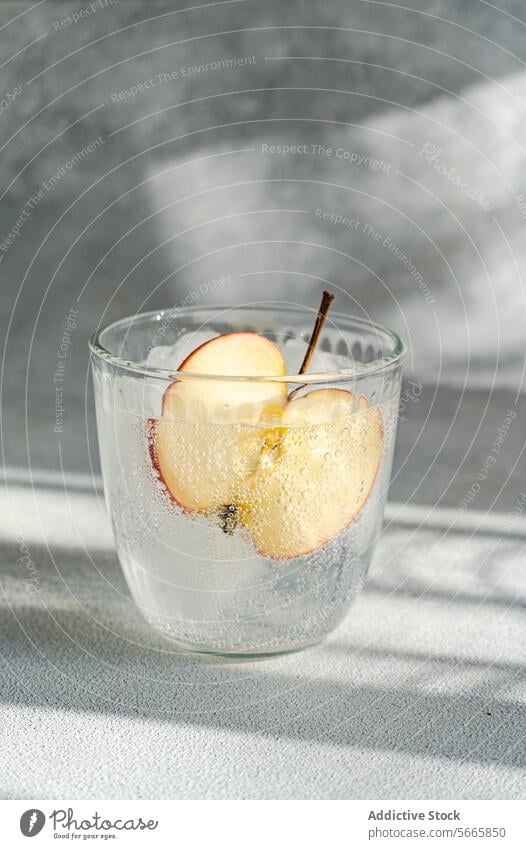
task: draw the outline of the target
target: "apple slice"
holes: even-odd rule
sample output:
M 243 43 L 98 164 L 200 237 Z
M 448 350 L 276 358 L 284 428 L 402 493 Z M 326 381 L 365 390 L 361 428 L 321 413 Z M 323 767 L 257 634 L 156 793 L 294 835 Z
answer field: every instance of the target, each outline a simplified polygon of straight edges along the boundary
M 368 407 L 365 398 L 356 399 L 348 390 L 328 388 L 316 390 L 307 395 L 289 402 L 283 413 L 282 426 L 267 432 L 267 439 L 256 470 L 243 497 L 245 522 L 255 545 L 261 553 L 272 558 L 284 560 L 308 554 L 332 539 L 354 519 L 364 504 L 373 486 L 382 456 L 383 434 L 381 415 L 378 409 Z
M 241 484 L 255 470 L 265 434 L 261 429 L 253 426 L 274 411 L 281 413 L 287 398 L 287 383 L 263 381 L 208 380 L 202 377 L 175 380 L 163 395 L 162 418 L 154 423 L 151 454 L 154 465 L 173 500 L 185 509 L 203 512 L 216 511 L 239 501 Z M 258 377 L 284 376 L 286 372 L 284 359 L 278 347 L 265 337 L 255 333 L 241 332 L 216 337 L 199 347 L 183 362 L 178 371 L 190 374 Z

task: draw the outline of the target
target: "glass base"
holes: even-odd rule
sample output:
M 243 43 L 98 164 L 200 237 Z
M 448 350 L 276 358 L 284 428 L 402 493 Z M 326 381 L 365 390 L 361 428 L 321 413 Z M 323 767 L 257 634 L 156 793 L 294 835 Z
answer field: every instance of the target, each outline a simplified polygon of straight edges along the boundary
M 200 643 L 194 643 L 183 640 L 168 633 L 165 628 L 160 627 L 155 623 L 149 621 L 150 626 L 184 654 L 193 658 L 221 662 L 246 662 L 270 659 L 293 654 L 309 650 L 324 644 L 334 631 L 317 635 L 310 639 L 290 645 L 267 646 L 260 649 L 252 647 L 248 648 L 239 647 L 230 649 L 216 648 Z

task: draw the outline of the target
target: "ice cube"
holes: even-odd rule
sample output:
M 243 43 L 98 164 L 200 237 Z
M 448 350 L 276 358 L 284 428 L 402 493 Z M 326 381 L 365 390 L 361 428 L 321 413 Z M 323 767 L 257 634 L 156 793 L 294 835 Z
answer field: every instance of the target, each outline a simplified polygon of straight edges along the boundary
M 315 350 L 308 369 L 309 373 L 329 373 L 336 372 L 352 367 L 352 362 L 349 357 L 345 357 L 321 350 L 317 348 Z M 282 348 L 286 364 L 287 373 L 291 375 L 298 374 L 300 368 L 309 344 L 300 338 L 289 338 L 285 342 Z
M 183 362 L 195 349 L 214 338 L 218 335 L 216 331 L 196 330 L 196 331 L 182 335 L 173 345 L 158 345 L 150 350 L 146 358 L 145 364 L 152 367 L 170 370 L 177 370 Z

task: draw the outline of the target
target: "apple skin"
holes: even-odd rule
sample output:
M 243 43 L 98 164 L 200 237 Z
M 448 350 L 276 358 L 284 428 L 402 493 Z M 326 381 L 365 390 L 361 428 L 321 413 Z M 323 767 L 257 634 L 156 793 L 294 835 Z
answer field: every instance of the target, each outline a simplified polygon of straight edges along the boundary
M 288 393 L 285 382 L 207 380 L 198 378 L 194 381 L 174 380 L 163 393 L 161 419 L 149 419 L 149 453 L 153 468 L 173 503 L 188 512 L 208 513 L 239 499 L 238 479 L 248 475 L 255 466 L 264 437 L 263 429 L 257 427 L 267 408 L 283 408 Z M 285 365 L 280 349 L 264 336 L 246 331 L 216 337 L 200 345 L 180 365 L 178 372 L 233 376 L 268 377 L 285 375 Z
M 286 373 L 285 363 L 280 349 L 275 343 L 258 333 L 247 331 L 237 331 L 218 336 L 201 344 L 184 359 L 177 371 L 204 373 L 216 376 L 263 377 L 283 377 Z M 235 344 L 235 361 L 226 370 L 218 370 L 218 364 L 216 360 L 217 352 L 213 350 L 220 344 L 222 348 Z M 246 360 L 239 356 L 243 345 L 255 345 L 260 349 L 255 351 L 256 355 L 256 363 L 252 357 L 248 370 Z M 265 372 L 260 365 L 264 349 L 267 356 L 267 361 L 272 360 L 275 371 Z M 209 362 L 208 354 L 212 354 L 211 366 L 213 370 L 207 372 L 205 363 Z M 283 383 L 283 395 L 287 395 L 286 384 Z
M 265 456 L 251 484 L 251 491 L 244 496 L 246 523 L 254 545 L 261 555 L 283 562 L 307 555 L 321 548 L 340 533 L 356 519 L 366 502 L 377 478 L 383 451 L 383 429 L 381 415 L 377 408 L 369 407 L 363 395 L 357 400 L 349 390 L 333 389 L 319 389 L 288 404 L 289 416 L 284 417 L 283 459 L 278 459 L 272 467 L 272 456 L 265 470 Z M 370 452 L 370 458 L 362 469 L 362 485 L 366 485 L 362 494 L 352 498 L 352 484 L 342 469 L 342 460 L 334 456 L 334 465 L 316 479 L 319 460 L 301 443 L 317 433 L 317 440 L 325 438 L 327 451 L 343 450 L 349 461 L 353 451 L 344 433 L 346 426 L 357 429 L 356 445 Z M 331 421 L 325 418 L 324 408 L 330 407 L 328 401 L 342 409 L 348 408 L 350 414 Z M 306 480 L 297 471 L 302 466 L 314 475 L 312 483 L 320 498 L 313 501 L 311 493 L 305 490 Z M 295 408 L 313 406 L 311 417 L 297 427 L 302 417 L 289 415 L 292 404 Z M 327 520 L 327 528 L 313 538 L 312 527 L 316 520 Z M 327 485 L 329 477 L 340 484 L 342 498 L 337 498 Z M 346 485 L 351 487 L 348 514 L 341 513 L 340 504 L 345 502 Z M 297 518 L 303 515 L 311 517 L 304 531 Z M 339 519 L 326 512 L 332 501 L 335 506 L 335 516 L 340 509 Z M 287 419 L 296 419 L 296 425 L 287 428 Z M 290 513 L 289 504 L 296 504 L 296 512 Z M 305 510 L 300 506 L 303 498 L 305 502 Z M 280 473 L 279 463 L 284 466 Z
M 185 512 L 188 512 L 184 505 L 177 499 L 166 485 L 161 470 L 157 455 L 157 420 L 150 417 L 147 421 L 147 426 L 146 435 L 150 460 L 152 466 L 156 477 L 163 486 L 163 492 L 170 501 Z

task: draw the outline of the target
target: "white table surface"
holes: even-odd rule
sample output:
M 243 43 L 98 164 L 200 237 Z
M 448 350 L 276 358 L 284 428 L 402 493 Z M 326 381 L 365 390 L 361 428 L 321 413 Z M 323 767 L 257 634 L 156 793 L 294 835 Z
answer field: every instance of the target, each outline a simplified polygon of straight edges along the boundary
M 258 663 L 222 664 L 186 659 L 148 628 L 127 595 L 100 496 L 12 486 L 0 496 L 4 524 L 0 573 L 3 609 L 0 620 L 2 674 L 0 720 L 2 746 L 0 796 L 11 798 L 523 798 L 526 791 L 525 607 L 526 603 L 523 540 L 509 535 L 449 531 L 388 522 L 375 561 L 375 576 L 356 603 L 346 622 L 325 645 L 301 654 Z M 30 577 L 38 593 L 23 583 Z

